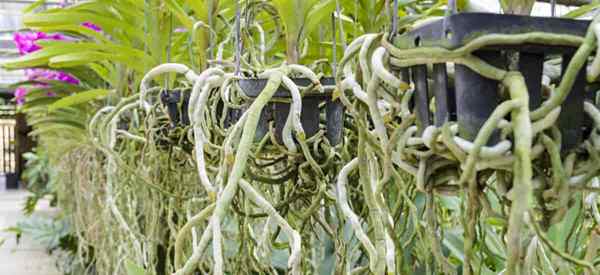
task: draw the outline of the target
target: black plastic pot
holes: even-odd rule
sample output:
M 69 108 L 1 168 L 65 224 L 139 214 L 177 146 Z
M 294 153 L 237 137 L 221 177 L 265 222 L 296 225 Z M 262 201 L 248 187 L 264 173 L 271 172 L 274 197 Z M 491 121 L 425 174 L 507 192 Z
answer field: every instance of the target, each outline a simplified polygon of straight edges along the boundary
M 421 129 L 433 123 L 438 126 L 448 121 L 457 121 L 459 125 L 459 133 L 462 137 L 473 140 L 482 126 L 496 107 L 501 101 L 498 82 L 481 76 L 465 66 L 455 65 L 454 86 L 449 85 L 445 64 L 434 64 L 433 75 L 429 75 L 426 65 L 414 66 L 401 72 L 405 79 L 410 76 L 415 85 L 414 106 Z M 488 34 L 521 34 L 535 32 L 576 35 L 584 37 L 590 22 L 580 20 L 480 13 L 462 13 L 425 25 L 405 34 L 396 36 L 393 42 L 396 47 L 406 49 L 428 46 L 456 49 L 479 37 Z M 536 44 L 522 44 L 518 45 L 494 45 L 473 53 L 490 64 L 507 69 L 508 63 L 506 52 L 519 52 L 519 70 L 525 78 L 529 93 L 531 110 L 539 107 L 543 100 L 541 80 L 545 58 L 551 56 L 562 56 L 562 72 L 568 64 L 577 47 Z M 567 150 L 575 147 L 581 142 L 585 128 L 584 121 L 583 104 L 585 97 L 586 83 L 584 67 L 579 74 L 571 92 L 563 104 L 558 124 L 563 136 L 563 149 Z M 432 115 L 429 109 L 429 103 L 432 98 L 436 98 L 436 112 Z M 491 138 L 490 143 L 496 143 L 498 136 Z M 433 85 L 428 85 L 428 78 Z
M 305 131 L 306 137 L 311 137 L 319 131 L 321 114 L 324 113 L 326 120 L 326 135 L 332 145 L 338 144 L 342 141 L 343 121 L 343 104 L 338 100 L 334 101 L 330 99 L 333 91 L 326 89 L 324 93 L 308 93 L 303 96 L 302 103 L 301 122 Z M 161 92 L 160 97 L 162 104 L 166 107 L 171 123 L 171 127 L 185 126 L 190 124 L 189 118 L 187 112 L 190 94 L 189 90 L 181 90 L 179 89 L 170 91 L 166 90 Z M 275 135 L 280 143 L 281 141 L 281 134 L 286 120 L 289 113 L 290 103 L 273 102 L 268 104 L 262 112 L 257 131 L 257 138 L 262 138 L 268 131 L 270 121 L 274 121 L 275 131 Z M 246 95 L 251 98 L 257 97 L 267 84 L 267 79 L 241 79 L 238 83 L 240 87 Z M 225 121 L 226 128 L 235 123 L 240 117 L 242 113 L 241 110 L 230 110 Z M 274 98 L 284 99 L 290 97 L 289 91 L 281 86 L 275 94 Z M 292 78 L 295 84 L 305 87 L 311 85 L 311 81 L 306 78 Z M 336 84 L 334 78 L 323 78 L 320 83 L 325 86 L 332 86 Z M 217 108 L 223 108 L 221 103 Z M 218 109 L 217 113 L 222 113 Z
M 343 105 L 339 100 L 332 101 L 332 90 L 326 89 L 324 93 L 307 93 L 303 95 L 302 101 L 301 122 L 307 138 L 319 132 L 321 116 L 323 114 L 325 118 L 326 128 L 326 136 L 332 145 L 338 144 L 342 141 L 343 121 L 344 110 Z M 281 141 L 281 134 L 289 113 L 290 103 L 273 102 L 268 104 L 262 112 L 257 131 L 257 137 L 259 138 L 267 134 L 269 122 L 274 120 L 275 134 L 279 142 Z M 257 97 L 267 84 L 268 79 L 241 79 L 238 83 L 240 87 L 248 97 L 254 98 Z M 291 98 L 289 91 L 285 87 L 280 87 L 274 95 L 274 98 Z M 299 86 L 310 86 L 312 82 L 306 78 L 292 78 L 292 81 Z M 323 86 L 335 86 L 335 78 L 322 78 L 320 81 Z
M 187 111 L 189 102 L 190 94 L 190 90 L 176 89 L 174 90 L 163 90 L 160 95 L 160 99 L 162 103 L 167 109 L 168 115 L 170 119 L 171 123 L 171 127 L 176 127 L 182 125 L 189 125 L 190 123 L 189 117 Z

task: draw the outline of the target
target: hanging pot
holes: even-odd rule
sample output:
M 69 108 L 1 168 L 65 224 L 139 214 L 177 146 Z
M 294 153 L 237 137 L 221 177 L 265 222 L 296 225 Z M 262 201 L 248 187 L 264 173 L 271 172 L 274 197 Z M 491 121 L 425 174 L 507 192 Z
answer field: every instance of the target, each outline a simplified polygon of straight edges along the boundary
M 433 123 L 438 127 L 447 121 L 458 121 L 459 133 L 463 138 L 473 140 L 485 122 L 501 100 L 498 82 L 484 77 L 463 65 L 455 65 L 454 86 L 449 85 L 446 70 L 446 64 L 433 64 L 433 75 L 429 75 L 426 65 L 414 66 L 403 72 L 405 78 L 409 75 L 415 85 L 414 107 L 421 130 Z M 522 34 L 536 32 L 573 35 L 584 37 L 591 21 L 556 18 L 546 18 L 526 16 L 482 13 L 462 13 L 422 26 L 405 34 L 396 36 L 393 43 L 397 48 L 406 49 L 421 47 L 441 47 L 452 50 L 458 48 L 479 37 L 489 34 Z M 506 69 L 509 62 L 505 57 L 506 52 L 518 52 L 519 71 L 523 74 L 529 92 L 530 109 L 537 109 L 545 98 L 542 94 L 542 77 L 544 62 L 548 56 L 562 56 L 562 71 L 564 72 L 577 47 L 566 45 L 520 44 L 516 45 L 493 45 L 472 53 L 492 65 Z M 583 108 L 586 87 L 585 66 L 578 75 L 571 91 L 562 106 L 558 124 L 563 136 L 563 150 L 575 148 L 582 140 L 585 126 Z M 429 101 L 435 97 L 436 107 L 435 115 L 429 112 Z M 490 144 L 496 143 L 499 137 L 498 133 L 489 140 Z M 429 88 L 428 79 L 432 80 L 433 85 Z
M 160 95 L 160 99 L 162 103 L 167 109 L 167 114 L 170 120 L 171 126 L 173 128 L 181 125 L 185 126 L 190 124 L 189 116 L 187 111 L 189 103 L 190 93 L 189 89 L 175 89 L 173 90 L 165 90 L 161 91 Z
M 312 136 L 318 132 L 320 128 L 320 119 L 322 114 L 324 115 L 326 127 L 326 136 L 332 145 L 338 144 L 342 141 L 343 119 L 343 104 L 338 100 L 332 100 L 332 89 L 335 85 L 335 79 L 327 77 L 320 80 L 321 85 L 325 87 L 325 91 L 322 93 L 315 91 L 308 92 L 303 95 L 302 99 L 301 122 L 307 138 Z M 278 142 L 281 142 L 282 131 L 289 114 L 290 103 L 275 102 L 271 102 L 262 111 L 257 132 L 257 139 L 265 135 L 268 130 L 268 125 L 270 121 L 274 121 L 275 132 Z M 240 87 L 247 96 L 255 99 L 265 87 L 268 81 L 267 79 L 250 79 L 240 79 L 238 83 Z M 274 94 L 273 98 L 291 98 L 290 93 L 285 87 L 281 86 Z M 296 85 L 304 87 L 312 85 L 311 79 L 306 78 L 291 78 Z

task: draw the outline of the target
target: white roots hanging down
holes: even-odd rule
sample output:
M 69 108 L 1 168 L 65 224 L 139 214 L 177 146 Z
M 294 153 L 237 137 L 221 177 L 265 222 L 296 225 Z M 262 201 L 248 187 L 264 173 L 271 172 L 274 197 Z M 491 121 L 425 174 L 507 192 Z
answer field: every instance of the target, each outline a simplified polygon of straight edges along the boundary
M 354 274 L 410 274 L 419 269 L 434 274 L 456 274 L 460 264 L 463 274 L 475 274 L 478 270 L 507 274 L 529 273 L 533 269 L 543 272 L 555 272 L 553 261 L 560 259 L 562 268 L 596 274 L 595 258 L 600 242 L 597 232 L 588 225 L 579 229 L 594 233 L 577 258 L 563 246 L 554 244 L 547 235 L 567 214 L 570 205 L 583 202 L 596 222 L 600 223 L 597 206 L 598 176 L 600 169 L 600 113 L 595 102 L 586 102 L 583 107 L 593 126 L 588 138 L 568 154 L 561 153 L 562 136 L 556 125 L 561 113 L 561 106 L 573 86 L 576 76 L 599 43 L 600 27 L 596 18 L 585 38 L 539 33 L 483 36 L 456 50 L 436 48 L 397 49 L 382 34 L 365 34 L 349 44 L 337 70 L 334 100 L 338 98 L 346 108 L 343 143 L 334 146 L 326 139 L 324 121 L 313 136 L 307 136 L 302 121 L 303 99 L 308 94 L 326 92 L 319 75 L 302 65 L 288 64 L 256 74 L 267 83 L 256 98 L 248 98 L 237 82 L 247 76 L 235 75 L 226 67 L 210 68 L 198 74 L 183 64 L 163 64 L 149 71 L 141 82 L 139 95 L 124 99 L 116 106 L 102 108 L 90 122 L 90 132 L 95 146 L 105 157 L 107 219 L 113 219 L 125 236 L 122 247 L 129 246 L 134 253 L 122 255 L 148 268 L 157 260 L 154 241 L 140 233 L 141 228 L 162 232 L 148 223 L 168 218 L 168 241 L 159 244 L 174 258 L 167 260 L 165 271 L 178 275 L 201 273 L 313 274 L 326 267 L 319 261 L 332 254 L 333 270 Z M 504 91 L 504 99 L 491 114 L 472 141 L 460 136 L 458 123 L 450 121 L 440 127 L 419 125 L 410 101 L 417 91 L 398 74 L 405 67 L 443 63 L 463 64 L 483 76 L 499 81 Z M 471 54 L 488 45 L 540 43 L 549 41 L 556 45 L 579 46 L 557 86 L 539 108 L 530 111 L 527 86 L 521 72 L 498 69 Z M 149 179 L 163 172 L 131 167 L 131 163 L 154 161 L 142 155 L 125 160 L 127 150 L 167 151 L 192 156 L 194 177 L 178 183 L 181 187 L 197 186 L 200 190 L 187 197 L 188 189 L 166 190 Z M 169 205 L 184 204 L 184 215 L 147 213 L 136 220 L 133 209 L 122 206 L 123 194 L 115 192 L 116 176 L 125 172 L 168 199 Z M 161 75 L 177 73 L 190 94 L 187 112 L 191 125 L 181 127 L 178 136 L 160 127 L 165 111 L 155 95 L 163 88 L 153 86 Z M 483 265 L 485 251 L 475 244 L 485 243 L 488 230 L 501 234 L 506 263 L 495 269 Z M 287 104 L 289 109 L 279 137 L 272 120 L 265 125 L 265 117 L 272 116 L 275 104 Z M 588 77 L 594 81 L 600 73 L 600 56 L 595 56 Z M 463 256 L 456 255 L 456 246 L 449 253 L 450 233 L 461 241 Z M 462 205 L 450 211 L 439 205 L 459 197 Z M 295 77 L 307 78 L 313 83 L 301 88 L 293 81 Z M 170 135 L 179 139 L 177 146 L 160 143 Z M 287 259 L 284 266 L 274 264 L 275 254 Z M 464 228 L 459 232 L 447 232 L 447 224 Z M 288 97 L 274 97 L 277 91 L 288 91 Z M 260 36 L 260 50 L 264 60 L 264 37 Z M 489 220 L 497 221 L 498 227 L 485 227 Z M 118 126 L 122 119 L 129 123 L 129 128 Z M 499 136 L 495 145 L 489 142 L 493 135 Z M 184 160 L 179 165 L 192 164 Z
M 350 111 L 353 121 L 359 125 L 358 157 L 349 162 L 340 172 L 337 185 L 337 200 L 343 215 L 349 222 L 369 258 L 369 269 L 375 274 L 399 271 L 389 268 L 394 265 L 392 256 L 384 261 L 384 256 L 396 249 L 393 245 L 382 241 L 395 234 L 397 221 L 388 221 L 386 213 L 393 213 L 394 196 L 386 195 L 386 189 L 402 182 L 402 174 L 416 177 L 416 189 L 431 197 L 435 195 L 452 196 L 462 194 L 466 214 L 464 220 L 464 254 L 463 274 L 473 274 L 477 268 L 475 262 L 482 260 L 474 254 L 476 241 L 481 242 L 476 229 L 486 216 L 504 220 L 507 225 L 506 232 L 507 263 L 503 274 L 529 273 L 533 269 L 523 269 L 521 242 L 525 235 L 524 218 L 529 214 L 529 222 L 535 225 L 534 238 L 529 249 L 544 252 L 546 247 L 564 260 L 595 274 L 595 265 L 587 260 L 579 260 L 551 244 L 540 227 L 538 219 L 543 216 L 546 229 L 562 219 L 570 202 L 578 198 L 579 191 L 593 190 L 589 198 L 594 217 L 598 216 L 595 202 L 597 187 L 593 186 L 599 171 L 598 131 L 600 127 L 600 113 L 595 103 L 585 102 L 584 111 L 594 122 L 591 137 L 564 160 L 560 154 L 561 136 L 556 124 L 561 111 L 560 106 L 573 86 L 575 75 L 582 69 L 600 37 L 600 25 L 597 18 L 592 24 L 585 40 L 540 33 L 510 36 L 489 35 L 481 37 L 454 51 L 437 48 L 421 48 L 402 50 L 373 34 L 361 36 L 348 46 L 338 69 L 337 81 L 342 101 Z M 395 75 L 398 70 L 406 66 L 453 63 L 465 65 L 480 74 L 500 82 L 508 92 L 505 101 L 494 110 L 473 141 L 458 136 L 458 123 L 449 121 L 441 127 L 430 126 L 419 129 L 415 122 L 415 115 L 407 104 L 413 95 L 413 88 Z M 529 100 L 524 78 L 518 71 L 506 71 L 492 66 L 470 54 L 484 46 L 529 43 L 551 40 L 566 45 L 580 45 L 575 57 L 569 64 L 560 84 L 538 110 L 529 110 Z M 362 220 L 349 206 L 347 188 L 348 174 L 359 166 L 360 181 L 369 210 L 383 215 Z M 448 274 L 457 272 L 440 249 L 443 238 L 433 223 L 427 232 L 432 235 L 428 241 L 438 272 Z M 509 214 L 504 216 L 505 208 L 491 209 L 486 189 L 506 192 L 499 194 Z M 590 67 L 589 81 L 598 79 L 600 59 L 598 54 Z M 500 133 L 500 140 L 488 146 L 492 133 Z M 543 192 L 543 196 L 534 198 L 533 193 Z M 440 215 L 433 208 L 432 217 Z M 534 204 L 542 205 L 541 209 L 534 209 Z M 357 71 L 361 72 L 361 78 L 357 79 Z M 543 186 L 534 182 L 548 182 Z M 365 228 L 372 233 L 366 235 Z M 510 115 L 510 121 L 504 119 Z
M 282 230 L 284 236 L 278 236 L 278 229 L 272 237 L 265 235 L 257 239 L 251 236 L 248 241 L 255 244 L 257 248 L 272 247 L 264 242 L 289 242 L 289 254 L 287 266 L 291 274 L 302 274 L 303 248 L 302 230 L 309 232 L 318 218 L 319 206 L 326 198 L 330 200 L 331 196 L 326 193 L 326 178 L 322 169 L 332 165 L 333 151 L 329 143 L 325 141 L 323 129 L 312 137 L 307 138 L 301 122 L 302 96 L 306 93 L 324 93 L 324 88 L 320 83 L 319 76 L 306 67 L 299 65 L 286 65 L 257 74 L 259 78 L 267 80 L 267 84 L 257 98 L 249 100 L 237 84 L 238 77 L 221 67 L 208 69 L 197 74 L 183 64 L 163 64 L 149 71 L 140 83 L 140 95 L 126 99 L 114 107 L 107 107 L 99 111 L 90 124 L 90 134 L 97 142 L 96 147 L 106 154 L 107 162 L 106 175 L 114 174 L 121 167 L 117 164 L 119 143 L 117 137 L 143 144 L 152 140 L 125 129 L 116 129 L 121 114 L 128 112 L 142 113 L 148 117 L 143 135 L 147 136 L 155 123 L 153 117 L 160 106 L 154 99 L 161 87 L 151 87 L 153 80 L 163 75 L 173 73 L 184 75 L 186 81 L 192 84 L 187 113 L 191 124 L 188 135 L 193 142 L 193 151 L 199 183 L 205 190 L 209 204 L 196 214 L 191 216 L 178 231 L 173 248 L 175 254 L 172 270 L 172 274 L 192 274 L 198 269 L 209 269 L 214 274 L 224 274 L 227 266 L 223 248 L 225 230 L 223 222 L 231 223 L 232 205 L 236 205 L 234 214 L 240 211 L 263 211 L 253 216 L 266 217 L 264 228 L 276 225 Z M 289 91 L 289 99 L 290 107 L 281 135 L 282 146 L 278 145 L 272 131 L 263 136 L 256 135 L 262 114 L 280 87 Z M 151 266 L 145 256 L 151 253 L 122 217 L 114 201 L 111 188 L 114 184 L 112 177 L 108 176 L 106 197 L 112 213 L 117 221 L 129 235 L 137 253 L 134 259 L 144 266 Z M 281 212 L 295 207 L 303 217 L 302 223 L 294 226 Z M 243 214 L 234 222 L 239 223 L 240 230 L 253 232 L 252 226 L 262 227 L 263 223 L 241 224 L 248 214 Z M 290 77 L 305 77 L 313 82 L 307 87 L 298 87 Z M 197 229 L 204 230 L 199 239 L 190 246 L 187 241 L 198 239 L 193 236 Z M 244 112 L 236 118 L 229 119 L 233 109 Z M 256 187 L 260 181 L 267 181 L 272 188 Z M 203 255 L 210 244 L 212 251 L 210 258 Z M 305 199 L 307 194 L 313 194 L 309 200 Z M 255 258 L 259 263 L 267 260 Z M 234 122 L 229 128 L 224 124 Z M 262 140 L 258 143 L 254 142 L 257 137 Z M 274 269 L 269 265 L 266 270 Z

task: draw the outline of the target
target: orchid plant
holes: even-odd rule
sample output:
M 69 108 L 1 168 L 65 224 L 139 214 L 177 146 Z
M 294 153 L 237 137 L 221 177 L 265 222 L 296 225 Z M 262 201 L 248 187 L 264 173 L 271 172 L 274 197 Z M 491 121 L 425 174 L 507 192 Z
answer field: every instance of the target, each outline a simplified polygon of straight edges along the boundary
M 33 31 L 14 36 L 22 57 L 2 65 L 9 69 L 26 69 L 28 78 L 17 91 L 18 99 L 51 163 L 56 169 L 59 200 L 80 240 L 77 258 L 95 257 L 90 268 L 97 274 L 324 274 L 428 274 L 436 273 L 495 274 L 507 268 L 507 255 L 513 256 L 510 266 L 520 259 L 507 249 L 503 238 L 506 225 L 504 199 L 491 193 L 476 194 L 488 218 L 476 224 L 469 218 L 477 214 L 471 207 L 465 219 L 463 203 L 474 199 L 456 196 L 470 182 L 429 190 L 429 182 L 461 180 L 451 173 L 439 178 L 432 173 L 447 166 L 477 174 L 476 145 L 453 137 L 453 129 L 430 128 L 418 137 L 411 103 L 412 90 L 392 71 L 392 62 L 423 62 L 423 57 L 454 58 L 430 49 L 409 54 L 384 44 L 393 16 L 397 15 L 399 33 L 412 29 L 416 21 L 445 16 L 447 1 L 398 0 L 398 10 L 392 10 L 393 0 L 144 0 L 92 0 L 61 8 L 26 14 L 23 23 Z M 312 87 L 322 88 L 318 75 L 329 71 L 314 64 L 333 63 L 337 57 L 337 86 L 328 89 L 342 89 L 333 95 L 345 104 L 344 143 L 332 144 L 326 140 L 321 113 L 318 132 L 312 137 L 304 136 L 302 106 L 306 90 L 290 80 L 297 75 L 311 79 Z M 538 274 L 593 272 L 594 253 L 580 250 L 583 232 L 592 232 L 588 218 L 585 224 L 570 218 L 555 236 L 566 237 L 560 249 L 572 251 L 586 261 L 570 258 L 574 265 L 550 253 L 544 239 L 531 238 L 524 260 Z M 497 119 L 502 120 L 514 108 L 516 118 L 505 122 L 507 136 L 524 129 L 550 126 L 555 109 L 531 128 L 522 120 L 524 98 L 521 78 L 509 73 L 510 90 L 516 97 Z M 156 94 L 174 88 L 191 93 L 186 110 L 191 125 L 173 127 Z M 271 132 L 256 141 L 259 116 L 272 105 L 290 104 L 280 142 Z M 250 99 L 238 91 L 239 73 L 267 78 L 266 86 L 257 98 Z M 487 157 L 512 164 L 505 141 L 502 148 L 481 148 Z M 502 1 L 506 12 L 526 13 L 531 9 L 528 1 Z M 427 164 L 438 161 L 436 150 L 447 147 L 460 158 L 443 160 L 429 171 Z M 226 127 L 223 116 L 228 108 L 240 110 L 241 117 Z M 526 161 L 530 148 L 520 143 L 516 158 Z M 292 97 L 272 99 L 283 86 Z M 241 60 L 235 60 L 237 42 L 242 43 Z M 468 10 L 468 1 L 457 1 L 459 11 Z M 583 217 L 574 207 L 567 217 Z M 241 26 L 238 34 L 235 29 L 236 12 Z M 589 52 L 595 39 L 585 41 Z M 600 243 L 596 232 L 590 240 Z M 467 233 L 461 223 L 470 222 Z M 574 163 L 570 170 L 582 170 Z M 518 135 L 519 142 L 528 135 Z

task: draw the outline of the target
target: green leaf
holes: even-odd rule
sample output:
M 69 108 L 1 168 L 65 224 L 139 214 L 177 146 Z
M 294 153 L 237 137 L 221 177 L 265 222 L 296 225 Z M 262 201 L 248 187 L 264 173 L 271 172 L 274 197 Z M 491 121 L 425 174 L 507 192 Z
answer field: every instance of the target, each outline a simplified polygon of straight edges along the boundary
M 87 65 L 90 69 L 94 71 L 98 76 L 108 83 L 112 83 L 112 80 L 110 76 L 110 72 L 109 69 L 104 66 L 100 63 L 92 63 Z M 110 66 L 110 64 L 107 65 Z
M 505 13 L 516 14 L 528 15 L 530 14 L 532 9 L 535 2 L 534 0 L 500 0 L 500 2 L 502 9 Z
M 31 108 L 32 108 L 40 106 L 44 106 L 44 107 L 52 103 L 57 100 L 56 98 L 52 97 L 46 97 L 48 96 L 44 97 L 36 98 L 32 100 L 26 100 L 24 105 L 22 107 L 25 112 Z
M 127 275 L 146 275 L 146 271 L 135 263 L 128 259 L 126 259 L 125 262 L 125 266 L 127 273 Z
M 49 66 L 53 68 L 58 68 L 71 67 L 78 66 L 107 59 L 109 58 L 109 55 L 103 53 L 92 51 L 82 51 L 78 52 L 75 52 L 56 56 L 49 59 Z
M 28 136 L 39 136 L 43 135 L 48 134 L 48 136 L 53 135 L 58 132 L 69 133 L 69 137 L 73 138 L 79 134 L 84 134 L 85 130 L 81 128 L 70 125 L 64 124 L 45 124 L 47 125 L 36 126 L 34 131 L 28 133 Z
M 59 25 L 78 25 L 87 22 L 93 22 L 103 28 L 103 30 L 112 33 L 117 33 L 121 30 L 130 36 L 141 41 L 144 40 L 145 35 L 142 29 L 136 26 L 131 25 L 113 16 L 101 15 L 88 11 L 84 11 L 69 9 L 63 9 L 58 11 L 46 12 L 31 14 L 27 14 L 23 16 L 23 24 L 28 27 L 33 28 L 45 27 Z
M 61 238 L 69 234 L 69 227 L 65 220 L 55 220 L 51 218 L 37 217 L 32 217 L 23 221 L 19 221 L 13 231 L 30 237 L 37 242 L 45 246 L 51 250 L 55 249 L 59 246 Z
M 560 249 L 564 251 L 568 248 L 567 246 L 567 242 L 571 234 L 571 232 L 576 225 L 577 219 L 582 213 L 582 201 L 581 194 L 577 194 L 572 205 L 569 208 L 565 215 L 560 222 L 557 223 L 550 226 L 547 234 L 550 240 Z
M 194 13 L 196 17 L 197 18 L 202 21 L 208 21 L 207 18 L 208 11 L 207 10 L 208 5 L 206 4 L 204 0 L 185 0 L 186 4 L 190 6 Z
M 594 3 L 585 5 L 573 10 L 562 16 L 564 18 L 577 18 L 583 16 L 596 9 L 600 7 L 600 3 Z
M 112 90 L 98 89 L 94 89 L 74 94 L 74 95 L 62 98 L 51 104 L 48 109 L 51 112 L 58 109 L 80 104 L 84 103 L 104 97 L 113 92 Z
M 41 81 L 35 80 L 28 80 L 24 81 L 18 82 L 9 86 L 9 89 L 14 89 L 21 86 L 26 86 L 30 85 L 40 87 L 38 86 L 42 86 L 42 88 L 35 88 L 40 89 L 52 90 L 53 92 L 62 91 L 74 92 L 78 92 L 83 90 L 81 86 L 68 83 L 56 80 L 45 80 Z M 32 89 L 28 92 L 28 96 L 34 90 L 36 89 Z
M 51 25 L 53 26 L 48 26 L 37 28 L 41 31 L 46 32 L 71 32 L 91 37 L 101 42 L 108 43 L 111 41 L 108 39 L 101 33 L 80 25 Z
M 46 117 L 42 117 L 34 119 L 29 120 L 29 123 L 33 126 L 35 126 L 45 124 L 59 124 L 68 125 L 72 126 L 76 128 L 85 129 L 86 127 L 85 122 L 82 121 L 78 118 L 69 118 L 57 116 L 44 116 Z
M 47 64 L 48 60 L 52 57 L 60 54 L 64 54 L 68 53 L 72 51 L 72 49 L 60 47 L 48 47 L 37 51 L 20 57 L 12 60 L 8 62 L 0 64 L 4 68 L 9 70 L 36 67 L 42 66 Z
M 329 19 L 331 15 L 336 9 L 336 1 L 332 0 L 328 0 L 318 4 L 314 6 L 309 12 L 307 18 L 309 19 L 304 28 L 305 35 L 309 35 L 313 32 L 320 26 L 324 25 L 326 21 L 329 24 Z
M 189 17 L 185 11 L 176 1 L 172 0 L 165 0 L 165 2 L 171 11 L 178 19 L 188 30 L 192 30 L 194 23 L 194 21 Z
M 46 0 L 37 0 L 28 6 L 24 9 L 22 11 L 23 14 L 29 13 L 33 11 L 39 7 L 40 7 L 46 3 Z
M 445 232 L 443 243 L 446 248 L 457 258 L 462 262 L 463 261 L 465 256 L 464 253 L 464 247 L 463 245 L 464 241 L 462 237 L 460 236 L 463 232 L 457 232 L 454 231 L 450 232 Z
M 507 225 L 507 221 L 505 219 L 497 217 L 492 216 L 485 218 L 485 222 L 490 225 L 498 227 L 504 227 Z

